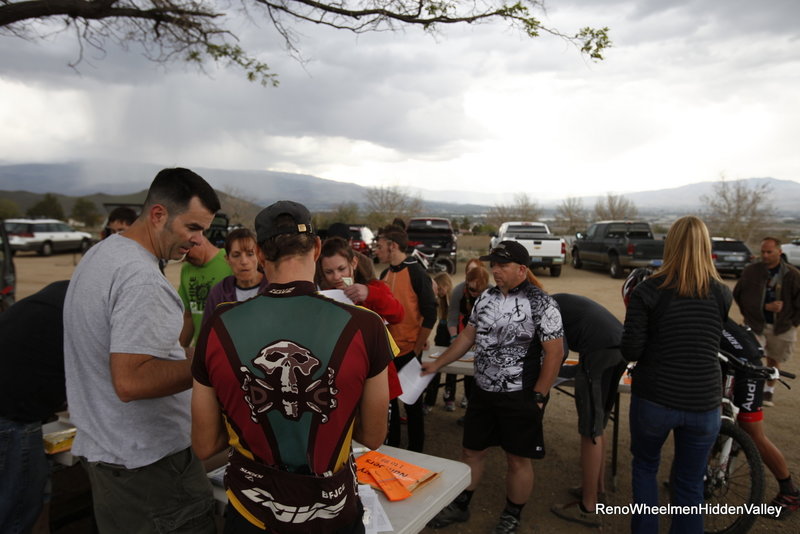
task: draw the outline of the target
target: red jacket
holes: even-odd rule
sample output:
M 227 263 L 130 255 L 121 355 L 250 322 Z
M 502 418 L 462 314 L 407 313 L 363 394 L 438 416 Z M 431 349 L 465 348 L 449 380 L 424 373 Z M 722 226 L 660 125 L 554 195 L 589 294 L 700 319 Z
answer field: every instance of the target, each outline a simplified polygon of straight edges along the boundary
M 380 280 L 374 279 L 367 284 L 369 291 L 366 299 L 362 305 L 378 314 L 389 324 L 396 324 L 402 321 L 404 317 L 405 311 L 402 305 L 394 296 L 387 283 Z

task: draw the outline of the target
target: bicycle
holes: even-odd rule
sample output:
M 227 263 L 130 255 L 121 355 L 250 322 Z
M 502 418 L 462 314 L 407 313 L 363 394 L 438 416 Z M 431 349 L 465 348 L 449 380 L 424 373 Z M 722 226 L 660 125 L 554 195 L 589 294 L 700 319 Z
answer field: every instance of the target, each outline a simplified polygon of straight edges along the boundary
M 455 272 L 454 264 L 448 258 L 427 254 L 415 248 L 409 256 L 416 258 L 426 271 L 430 273 L 434 273 L 445 272 L 450 273 Z
M 747 507 L 757 507 L 763 502 L 764 486 L 764 466 L 754 440 L 736 423 L 740 408 L 734 404 L 734 389 L 736 374 L 757 380 L 756 384 L 761 387 L 761 380 L 777 380 L 789 387 L 780 377 L 794 379 L 796 375 L 778 369 L 754 364 L 719 350 L 718 355 L 721 364 L 723 376 L 722 423 L 719 434 L 710 454 L 704 480 L 704 497 L 706 504 L 734 507 L 737 513 L 709 515 L 705 516 L 705 534 L 743 534 L 749 531 L 758 515 L 749 513 Z

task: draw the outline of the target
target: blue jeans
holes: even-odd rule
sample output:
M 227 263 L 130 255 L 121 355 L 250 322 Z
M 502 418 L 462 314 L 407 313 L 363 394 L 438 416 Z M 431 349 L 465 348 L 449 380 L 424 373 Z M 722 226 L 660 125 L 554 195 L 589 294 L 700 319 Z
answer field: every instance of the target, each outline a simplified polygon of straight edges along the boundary
M 44 452 L 41 423 L 22 423 L 0 418 L 0 533 L 9 534 L 29 532 L 36 520 L 43 506 L 45 486 L 49 476 L 50 469 Z
M 692 412 L 674 409 L 632 395 L 629 416 L 631 437 L 633 502 L 655 506 L 659 505 L 657 476 L 662 447 L 670 432 L 674 432 L 674 443 L 675 451 L 670 480 L 672 495 L 671 504 L 678 506 L 690 506 L 703 504 L 703 479 L 709 454 L 718 434 L 721 423 L 719 408 L 703 412 Z M 670 531 L 676 534 L 703 534 L 703 514 L 678 514 L 673 516 Z M 659 517 L 654 514 L 634 514 L 631 524 L 633 534 L 657 534 L 659 527 Z

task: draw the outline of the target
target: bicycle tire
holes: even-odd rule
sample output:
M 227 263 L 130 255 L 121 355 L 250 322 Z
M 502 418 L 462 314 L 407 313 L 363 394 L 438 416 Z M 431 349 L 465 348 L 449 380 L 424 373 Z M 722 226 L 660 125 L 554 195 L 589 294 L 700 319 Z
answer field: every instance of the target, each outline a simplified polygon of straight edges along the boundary
M 710 505 L 716 504 L 734 506 L 761 505 L 764 492 L 764 469 L 760 455 L 755 444 L 747 433 L 730 421 L 723 420 L 719 435 L 711 451 L 707 467 L 704 491 L 705 502 Z M 743 512 L 739 514 L 719 515 L 705 515 L 705 534 L 746 534 L 759 516 Z M 731 451 L 726 465 L 720 465 L 720 453 L 727 439 L 732 439 Z

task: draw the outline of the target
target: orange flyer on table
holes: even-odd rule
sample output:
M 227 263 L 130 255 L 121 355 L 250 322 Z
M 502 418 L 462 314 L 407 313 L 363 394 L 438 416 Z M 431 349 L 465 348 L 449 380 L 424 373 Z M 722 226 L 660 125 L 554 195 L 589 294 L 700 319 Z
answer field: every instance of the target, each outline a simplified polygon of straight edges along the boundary
M 397 501 L 406 499 L 412 495 L 410 491 L 395 477 L 393 473 L 384 467 L 375 467 L 368 470 L 371 475 L 385 495 L 389 501 Z
M 371 474 L 369 469 L 383 467 L 389 470 L 408 491 L 412 491 L 436 478 L 439 473 L 403 461 L 376 451 L 369 451 L 356 459 L 357 476 L 359 483 L 368 484 L 377 489 L 382 489 Z

